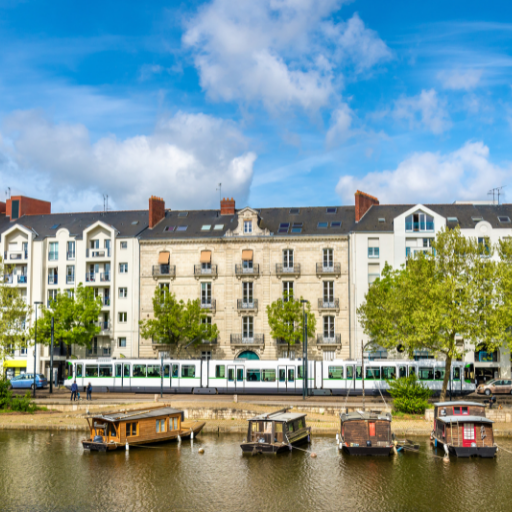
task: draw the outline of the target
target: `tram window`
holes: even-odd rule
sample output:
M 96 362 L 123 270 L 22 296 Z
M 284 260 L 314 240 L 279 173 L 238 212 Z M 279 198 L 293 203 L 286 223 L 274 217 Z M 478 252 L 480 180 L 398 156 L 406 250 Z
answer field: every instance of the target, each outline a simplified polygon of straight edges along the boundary
M 419 368 L 419 380 L 433 380 L 434 378 L 434 370 L 431 368 Z
M 436 381 L 440 381 L 444 380 L 445 372 L 445 370 L 443 369 L 435 369 L 434 374 L 434 378 Z
M 168 365 L 164 365 L 164 377 L 167 378 L 170 376 L 170 366 Z
M 295 370 L 293 369 L 288 369 L 288 382 L 294 382 L 295 378 Z
M 133 377 L 146 377 L 146 365 L 133 365 Z
M 329 379 L 334 379 L 339 380 L 343 379 L 343 367 L 341 366 L 330 366 L 329 365 L 328 370 Z
M 161 370 L 160 365 L 148 365 L 147 368 L 147 377 L 154 378 L 160 378 L 161 374 Z
M 356 369 L 356 379 L 362 379 L 362 368 L 361 366 L 357 366 Z
M 181 377 L 184 378 L 195 378 L 195 369 L 196 371 L 195 365 L 182 365 Z
M 473 364 L 469 364 L 465 366 L 464 371 L 464 380 L 467 382 L 471 382 L 473 381 L 475 376 L 474 373 L 474 366 Z
M 215 372 L 215 377 L 218 378 L 225 378 L 225 366 L 223 365 L 216 365 Z
M 243 368 L 239 368 L 238 370 L 237 368 L 237 382 L 243 382 L 244 380 L 244 370 Z
M 354 375 L 354 367 L 352 366 L 347 366 L 346 369 L 346 378 L 349 379 L 353 379 Z
M 179 365 L 177 364 L 173 364 L 172 367 L 172 377 L 174 378 L 178 378 L 179 376 Z
M 304 371 L 303 371 L 304 369 L 302 365 L 300 366 L 298 366 L 298 377 L 296 378 L 301 379 L 303 379 L 303 375 Z
M 262 372 L 263 379 L 261 379 L 265 382 L 275 382 L 276 380 L 276 373 L 275 369 L 263 369 Z
M 365 378 L 368 380 L 380 380 L 380 367 L 368 367 L 370 368 L 366 368 L 366 374 Z
M 124 377 L 128 377 L 129 379 L 130 375 L 130 366 L 126 364 L 124 366 Z
M 261 378 L 261 370 L 257 369 L 248 369 L 247 372 L 247 381 L 252 382 L 260 382 Z
M 453 380 L 455 380 L 459 381 L 460 379 L 460 367 L 456 367 L 454 368 L 453 369 Z
M 100 365 L 99 370 L 99 376 L 102 377 L 112 377 L 112 366 L 110 365 Z
M 412 367 L 409 367 L 409 376 L 417 374 L 416 373 L 416 368 L 414 366 L 410 366 Z
M 86 365 L 85 374 L 86 377 L 98 377 L 98 366 L 96 365 Z
M 400 366 L 399 369 L 399 378 L 406 377 L 407 375 L 407 370 L 405 366 Z
M 120 378 L 122 375 L 122 365 L 120 364 L 116 364 L 115 367 L 115 376 L 116 378 Z
M 382 367 L 382 378 L 386 380 L 392 380 L 396 378 L 396 367 Z
M 234 369 L 230 368 L 228 368 L 228 381 L 230 382 L 234 382 L 235 378 L 234 377 Z
M 279 382 L 285 382 L 286 380 L 286 370 L 284 369 L 279 369 Z
M 83 365 L 81 364 L 77 364 L 76 367 L 76 377 L 83 377 Z

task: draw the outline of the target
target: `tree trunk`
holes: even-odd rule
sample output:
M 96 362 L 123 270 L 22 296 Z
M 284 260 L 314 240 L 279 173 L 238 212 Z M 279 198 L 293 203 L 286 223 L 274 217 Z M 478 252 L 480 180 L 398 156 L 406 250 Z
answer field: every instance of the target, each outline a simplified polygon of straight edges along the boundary
M 441 391 L 440 400 L 443 401 L 446 399 L 446 393 L 448 385 L 451 372 L 451 369 L 452 357 L 449 355 L 446 356 L 445 367 L 445 374 L 443 382 L 442 390 Z

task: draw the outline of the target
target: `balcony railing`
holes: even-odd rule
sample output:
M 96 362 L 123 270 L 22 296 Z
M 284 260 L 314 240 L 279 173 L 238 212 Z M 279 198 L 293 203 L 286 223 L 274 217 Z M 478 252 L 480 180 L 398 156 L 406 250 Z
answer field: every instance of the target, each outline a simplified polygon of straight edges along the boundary
M 100 281 L 103 282 L 110 282 L 110 273 L 108 272 L 104 272 L 106 273 L 100 273 Z
M 329 264 L 325 263 L 317 263 L 316 266 L 316 271 L 317 275 L 340 275 L 341 271 L 341 264 L 339 263 L 334 262 Z
M 74 275 L 66 275 L 66 284 L 74 284 L 75 280 L 75 279 Z
M 13 282 L 13 275 L 11 274 L 4 274 L 4 283 L 8 284 L 12 284 Z
M 301 271 L 300 263 L 296 263 L 292 266 L 286 265 L 286 266 L 282 264 L 276 264 L 276 275 L 280 276 L 287 275 L 300 275 Z
M 96 322 L 96 325 L 100 327 L 101 331 L 99 332 L 109 332 L 111 329 L 111 322 L 109 321 L 98 321 L 100 322 Z
M 339 310 L 339 299 L 337 298 L 333 298 L 327 299 L 321 298 L 319 299 L 318 300 L 318 309 L 321 310 Z
M 48 284 L 51 285 L 57 285 L 58 283 L 58 275 L 49 275 L 48 278 Z
M 209 268 L 203 268 L 202 265 L 194 265 L 194 276 L 197 277 L 217 277 L 217 266 L 216 264 L 212 264 Z
M 264 334 L 251 334 L 253 335 L 245 334 L 231 334 L 230 339 L 231 345 L 238 345 L 242 346 L 249 345 L 264 345 Z
M 216 300 L 212 297 L 209 301 L 207 300 L 201 301 L 200 305 L 201 309 L 206 310 L 212 312 L 212 313 L 216 311 Z
M 27 275 L 18 275 L 17 278 L 17 282 L 20 284 L 27 284 Z
M 259 275 L 259 264 L 254 264 L 250 267 L 246 267 L 245 268 L 243 264 L 236 264 L 235 267 L 235 274 L 237 277 L 246 276 L 255 276 Z
M 110 297 L 103 297 L 102 301 L 104 306 L 110 306 Z
M 67 254 L 67 260 L 75 260 L 75 251 L 68 251 Z
M 86 282 L 95 282 L 95 278 L 96 276 L 94 272 L 87 272 L 86 275 Z
M 237 310 L 240 311 L 257 311 L 258 309 L 258 299 L 254 299 L 250 300 L 246 299 L 238 299 L 237 302 Z
M 288 346 L 288 343 L 282 338 L 276 338 L 275 341 L 276 345 L 281 346 Z M 292 349 L 293 348 L 300 348 L 301 346 L 301 341 L 297 341 L 299 342 L 295 342 L 295 344 L 290 345 Z
M 176 268 L 174 265 L 170 265 L 166 264 L 168 265 L 154 265 L 152 268 L 152 273 L 153 277 L 175 277 L 176 273 Z
M 105 248 L 101 249 L 97 248 L 99 249 L 86 249 L 86 257 L 89 258 L 110 258 L 110 248 Z
M 329 335 L 327 336 L 322 334 L 318 334 L 320 335 L 317 335 L 317 345 L 341 345 L 341 335 L 339 334 Z
M 49 252 L 49 259 L 50 261 L 54 261 L 58 260 L 58 252 Z
M 4 254 L 4 259 L 7 260 L 26 260 L 28 256 L 28 251 L 5 251 Z

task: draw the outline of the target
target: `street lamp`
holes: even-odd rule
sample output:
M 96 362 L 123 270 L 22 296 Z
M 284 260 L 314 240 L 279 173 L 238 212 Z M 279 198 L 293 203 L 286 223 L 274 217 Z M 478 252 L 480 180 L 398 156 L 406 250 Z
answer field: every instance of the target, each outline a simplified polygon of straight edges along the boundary
M 310 302 L 308 300 L 300 299 L 303 306 L 303 400 L 305 400 L 307 396 L 308 392 L 308 377 L 307 354 L 307 315 L 305 312 L 305 304 Z
M 37 316 L 38 306 L 42 304 L 43 303 L 39 301 L 35 301 L 34 303 L 35 307 L 35 333 L 34 354 L 34 373 L 33 394 L 34 399 L 36 396 L 36 363 L 37 341 Z
M 365 411 L 365 397 L 364 376 L 364 350 L 368 345 L 372 344 L 372 340 L 363 345 L 363 340 L 361 340 L 361 351 L 362 363 L 361 367 L 362 375 L 361 374 L 362 382 L 362 399 L 363 403 L 362 410 Z

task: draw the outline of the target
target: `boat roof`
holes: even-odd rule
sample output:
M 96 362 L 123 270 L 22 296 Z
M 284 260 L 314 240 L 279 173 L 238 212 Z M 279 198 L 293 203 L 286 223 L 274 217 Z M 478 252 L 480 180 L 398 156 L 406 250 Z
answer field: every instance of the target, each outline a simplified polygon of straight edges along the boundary
M 269 421 L 288 422 L 293 421 L 297 419 L 305 417 L 308 414 L 304 413 L 292 413 L 279 411 L 275 413 L 266 414 L 262 414 L 249 419 L 249 421 Z
M 484 404 L 482 403 L 467 401 L 462 401 L 458 400 L 460 401 L 448 401 L 435 403 L 433 404 L 437 407 L 452 406 L 475 406 L 484 407 Z
M 342 422 L 348 421 L 361 420 L 379 420 L 392 422 L 392 418 L 390 413 L 381 413 L 371 412 L 357 411 L 355 412 L 345 413 L 341 413 L 340 416 Z
M 130 411 L 115 413 L 110 413 L 99 415 L 94 415 L 93 418 L 96 419 L 101 419 L 114 422 L 119 421 L 137 420 L 157 417 L 175 414 L 180 414 L 184 411 L 169 407 L 162 407 L 150 410 L 134 411 Z
M 490 423 L 494 423 L 494 421 L 488 418 L 480 416 L 470 415 L 450 415 L 452 416 L 440 417 L 436 420 L 446 423 Z

